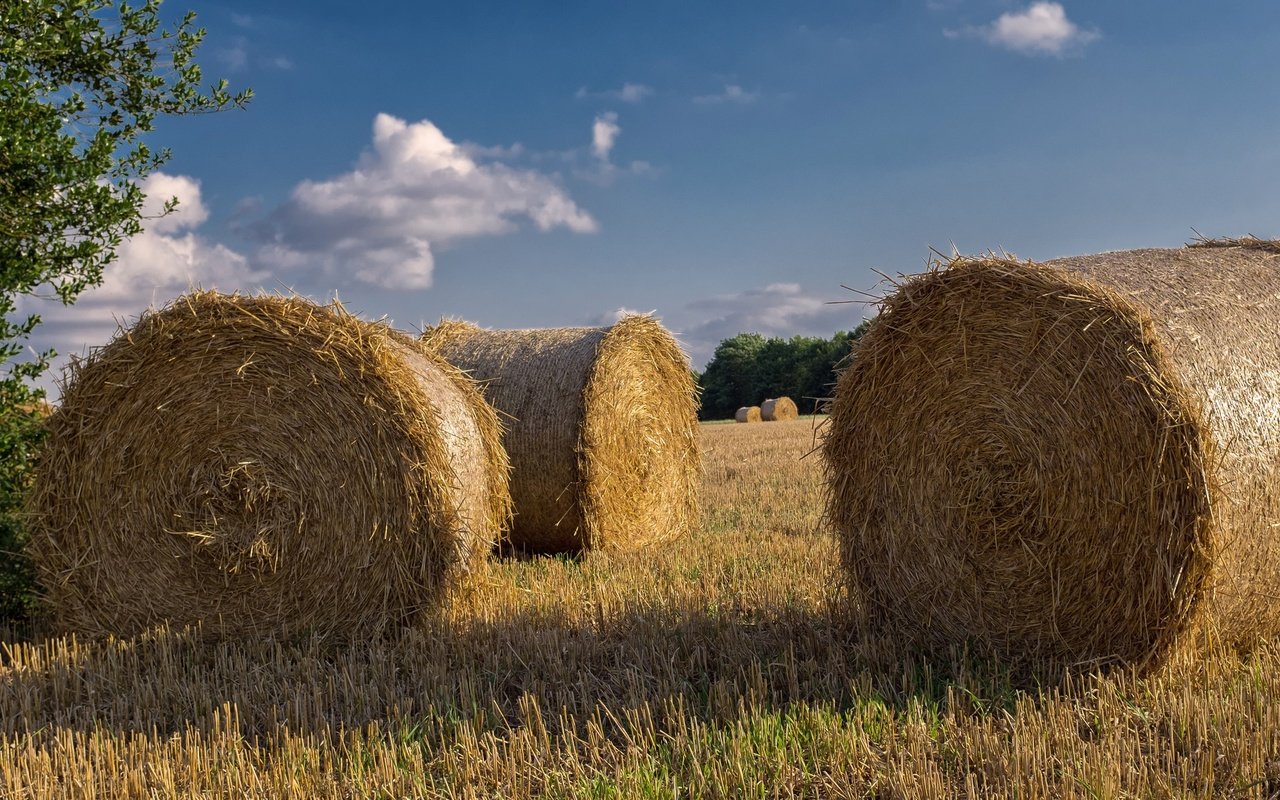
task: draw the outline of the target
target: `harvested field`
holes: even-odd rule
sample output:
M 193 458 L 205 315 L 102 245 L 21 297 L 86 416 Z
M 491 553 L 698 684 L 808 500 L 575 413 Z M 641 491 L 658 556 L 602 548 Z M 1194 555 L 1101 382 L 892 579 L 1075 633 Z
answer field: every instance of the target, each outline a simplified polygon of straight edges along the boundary
M 507 473 L 497 420 L 471 381 L 406 336 L 299 298 L 246 297 L 196 291 L 153 313 L 75 366 L 40 457 L 29 505 L 32 555 L 59 626 L 80 633 L 133 635 L 166 620 L 175 625 L 199 624 L 214 635 L 317 633 L 361 639 L 401 625 L 438 603 L 444 590 L 489 553 L 508 514 Z
M 464 322 L 444 321 L 424 333 L 422 342 L 482 383 L 484 394 L 505 420 L 503 440 L 512 464 L 511 491 L 515 512 L 509 543 L 518 551 L 540 553 L 574 553 L 592 549 L 626 550 L 659 544 L 684 535 L 696 523 L 699 456 L 696 429 L 697 398 L 688 362 L 675 339 L 656 319 L 633 314 L 608 327 L 513 330 L 486 330 Z
M 820 469 L 810 420 L 760 426 L 704 425 L 703 521 L 685 538 L 642 554 L 590 553 L 580 559 L 497 560 L 480 566 L 471 588 L 405 637 L 350 647 L 315 637 L 219 643 L 165 629 L 112 642 L 85 642 L 33 630 L 8 632 L 0 663 L 0 795 L 31 798 L 243 796 L 260 797 L 856 798 L 1275 797 L 1280 784 L 1280 647 L 1266 643 L 1248 657 L 1219 652 L 1148 678 L 1120 668 L 1103 677 L 1085 674 L 1050 688 L 1022 690 L 1001 670 L 958 656 L 926 666 L 888 661 L 881 642 L 847 626 L 827 603 L 839 555 L 834 539 L 818 527 L 823 495 Z
M 857 346 L 837 389 L 826 447 L 833 489 L 831 514 L 844 538 L 843 559 L 870 623 L 912 645 L 939 651 L 969 641 L 1010 659 L 1159 666 L 1182 649 L 1205 650 L 1219 642 L 1243 646 L 1280 633 L 1280 374 L 1280 247 L 1267 241 L 1208 242 L 1180 249 L 1114 252 L 1035 264 L 994 257 L 957 259 L 903 282 Z

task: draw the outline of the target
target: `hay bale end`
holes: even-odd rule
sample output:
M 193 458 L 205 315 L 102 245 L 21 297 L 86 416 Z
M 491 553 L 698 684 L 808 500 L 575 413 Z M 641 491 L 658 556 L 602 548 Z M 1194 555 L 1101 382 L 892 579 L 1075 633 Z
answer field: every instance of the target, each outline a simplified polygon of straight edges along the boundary
M 761 404 L 760 411 L 763 421 L 784 421 L 798 418 L 798 407 L 791 398 L 784 396 L 774 399 L 768 399 Z
M 761 414 L 761 407 L 757 406 L 739 408 L 735 414 L 735 422 L 740 423 L 752 423 L 762 421 Z
M 445 321 L 423 333 L 423 342 L 482 383 L 486 396 L 509 425 L 503 438 L 512 463 L 512 494 L 515 510 L 510 545 L 525 552 L 577 552 L 594 548 L 629 549 L 683 536 L 698 519 L 699 450 L 696 391 L 687 360 L 673 337 L 653 318 L 634 314 L 609 327 L 518 330 L 486 330 L 463 322 Z
M 857 345 L 837 385 L 824 449 L 830 491 L 829 514 L 839 533 L 849 586 L 872 626 L 907 644 L 935 651 L 975 641 L 1018 661 L 1047 659 L 1072 664 L 1161 664 L 1175 653 L 1213 641 L 1247 643 L 1280 629 L 1280 359 L 1280 253 L 1274 243 L 1238 240 L 1185 247 L 1117 252 L 1038 263 L 960 257 L 904 282 L 884 303 L 882 316 Z
M 509 512 L 506 465 L 497 418 L 465 376 L 412 340 L 386 328 L 298 298 L 232 296 L 197 291 L 140 318 L 133 327 L 73 366 L 41 455 L 29 504 L 32 555 L 60 626 L 93 634 L 131 635 L 163 621 L 176 626 L 199 624 L 213 635 L 314 632 L 343 638 L 368 637 L 410 621 L 416 613 L 435 604 L 449 584 L 489 551 Z

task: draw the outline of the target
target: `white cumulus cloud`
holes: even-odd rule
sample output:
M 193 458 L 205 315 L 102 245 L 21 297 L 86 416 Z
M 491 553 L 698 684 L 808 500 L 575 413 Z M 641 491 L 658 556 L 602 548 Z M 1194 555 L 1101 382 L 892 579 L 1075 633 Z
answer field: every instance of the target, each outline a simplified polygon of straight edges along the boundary
M 467 238 L 512 233 L 524 219 L 543 231 L 562 228 L 578 233 L 594 232 L 598 226 L 590 214 L 579 208 L 553 176 L 481 158 L 486 154 L 503 152 L 453 141 L 428 119 L 412 123 L 384 113 L 374 119 L 372 144 L 352 170 L 327 180 L 304 181 L 295 187 L 289 199 L 253 228 L 262 245 L 257 257 L 268 265 L 289 269 L 308 267 L 385 288 L 420 289 L 431 285 L 435 251 L 442 247 Z M 593 137 L 593 144 L 601 142 L 606 157 L 617 130 Z
M 1095 30 L 1085 30 L 1068 18 L 1064 7 L 1061 3 L 1040 1 L 1032 3 L 1020 11 L 1004 13 L 988 25 L 943 31 L 947 36 L 953 38 L 964 36 L 979 38 L 993 45 L 1026 54 L 1051 55 L 1060 56 L 1077 51 L 1100 38 L 1100 33 Z
M 45 294 L 54 299 L 27 296 L 19 301 L 19 314 L 39 314 L 43 320 L 30 341 L 33 350 L 57 349 L 60 355 L 49 377 L 55 377 L 68 356 L 105 343 L 116 331 L 118 323 L 127 323 L 151 305 L 160 305 L 196 286 L 227 291 L 253 288 L 265 275 L 254 270 L 244 256 L 197 233 L 209 216 L 198 181 L 187 176 L 155 172 L 139 184 L 146 197 L 143 208 L 143 232 L 121 243 L 117 250 L 117 259 L 105 268 L 103 284 L 82 293 L 73 306 L 63 306 L 50 291 Z M 179 202 L 173 213 L 160 217 L 165 203 L 175 196 Z

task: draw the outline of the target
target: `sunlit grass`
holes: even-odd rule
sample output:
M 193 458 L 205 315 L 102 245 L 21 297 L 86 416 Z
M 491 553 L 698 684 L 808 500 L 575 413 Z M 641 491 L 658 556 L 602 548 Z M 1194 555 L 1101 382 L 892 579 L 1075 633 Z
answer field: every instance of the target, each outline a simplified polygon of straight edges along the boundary
M 835 542 L 822 527 L 822 482 L 811 420 L 753 425 L 705 425 L 704 525 L 683 542 L 636 555 L 492 561 L 448 605 L 399 639 L 352 648 L 322 641 L 207 643 L 190 634 L 162 631 L 127 641 L 87 643 L 33 632 L 11 634 L 0 669 L 0 796 L 521 797 L 1276 797 L 1280 790 L 1280 649 L 1272 644 L 1250 655 L 1223 654 L 1153 677 L 1083 675 L 1039 691 L 964 656 L 943 664 L 893 664 L 837 611 Z

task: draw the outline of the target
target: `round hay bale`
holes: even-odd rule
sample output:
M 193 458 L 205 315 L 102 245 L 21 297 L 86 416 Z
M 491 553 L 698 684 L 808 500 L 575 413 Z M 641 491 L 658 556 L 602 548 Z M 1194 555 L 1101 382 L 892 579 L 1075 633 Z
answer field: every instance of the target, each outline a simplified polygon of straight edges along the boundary
M 794 401 L 785 396 L 774 399 L 768 399 L 760 406 L 760 411 L 763 421 L 784 421 L 798 418 L 798 410 Z
M 761 421 L 761 407 L 757 406 L 739 408 L 735 414 L 735 421 L 738 423 L 752 423 Z
M 432 606 L 451 581 L 489 551 L 510 511 L 498 420 L 469 379 L 409 338 L 333 308 L 294 298 L 231 296 L 198 291 L 141 317 L 134 327 L 74 366 L 39 462 L 29 505 L 32 554 L 59 624 L 87 633 L 134 634 L 164 620 L 176 626 L 198 623 L 218 635 L 313 632 L 345 638 L 372 636 L 408 621 L 417 611 Z
M 1280 632 L 1280 279 L 1280 245 L 1249 240 L 1068 258 L 1041 264 L 994 258 L 959 258 L 901 284 L 854 352 L 837 385 L 825 446 L 830 492 L 829 514 L 842 539 L 843 564 L 870 624 L 902 642 L 936 651 L 975 641 L 1020 662 L 1157 664 L 1212 641 L 1243 643 Z
M 488 331 L 463 322 L 445 321 L 423 334 L 426 344 L 481 382 L 486 396 L 507 420 L 504 442 L 512 464 L 511 490 L 515 509 L 510 545 L 525 552 L 577 552 L 593 548 L 626 549 L 673 539 L 685 534 L 698 517 L 699 444 L 696 419 L 697 397 L 688 363 L 673 337 L 656 320 L 635 314 L 609 327 Z

